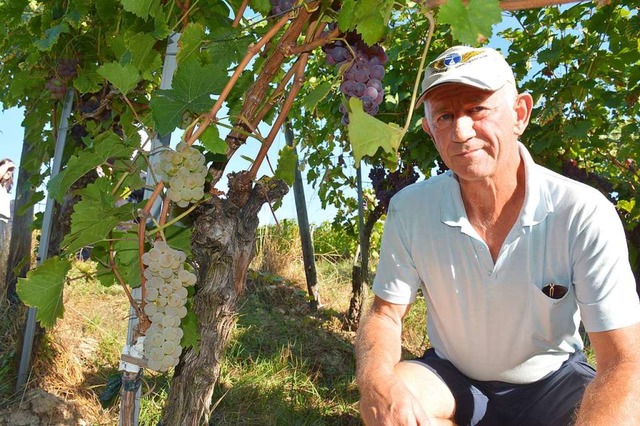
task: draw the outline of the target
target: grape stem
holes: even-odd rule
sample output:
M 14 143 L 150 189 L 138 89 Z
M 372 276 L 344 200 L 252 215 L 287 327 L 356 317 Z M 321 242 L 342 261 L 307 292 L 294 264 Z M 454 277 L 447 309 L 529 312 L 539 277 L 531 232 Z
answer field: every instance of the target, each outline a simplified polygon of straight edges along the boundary
M 292 47 L 287 53 L 290 55 L 296 55 L 307 52 L 311 52 L 316 48 L 324 45 L 328 43 L 339 35 L 341 30 L 337 27 L 325 35 L 320 36 L 319 38 L 311 42 Z
M 146 281 L 144 274 L 145 267 L 142 261 L 142 255 L 145 251 L 145 233 L 146 221 L 150 214 L 151 209 L 155 201 L 164 187 L 164 182 L 159 181 L 154 190 L 154 191 L 147 201 L 147 203 L 139 216 L 138 239 L 138 248 L 140 263 L 141 290 L 142 294 L 142 306 L 144 309 L 144 304 Z
M 239 8 L 234 20 L 232 24 L 232 27 L 237 27 L 241 19 L 248 4 L 249 0 L 243 0 L 242 3 Z
M 431 11 L 425 11 L 426 16 L 429 21 L 429 29 L 426 42 L 424 47 L 415 81 L 408 115 L 402 133 L 404 135 L 406 134 L 409 128 L 416 105 L 415 105 L 423 71 L 427 55 L 431 42 L 435 27 L 435 20 Z
M 196 209 L 202 203 L 207 200 L 205 199 L 193 204 L 186 210 L 176 217 L 169 221 L 163 224 L 158 224 L 158 226 L 152 230 L 146 231 L 146 236 L 150 236 L 178 222 L 189 214 Z

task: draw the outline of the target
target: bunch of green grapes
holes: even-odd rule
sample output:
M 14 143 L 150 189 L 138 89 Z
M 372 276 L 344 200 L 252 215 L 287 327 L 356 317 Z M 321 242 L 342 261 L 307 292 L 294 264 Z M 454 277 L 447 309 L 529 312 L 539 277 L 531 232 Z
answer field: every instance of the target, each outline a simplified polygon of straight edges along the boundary
M 167 195 L 171 201 L 175 203 L 180 207 L 186 207 L 191 203 L 195 203 L 201 200 L 204 195 L 204 189 L 205 179 L 208 172 L 204 155 L 197 149 L 188 145 L 181 141 L 176 147 L 176 151 L 169 149 L 162 151 L 159 155 L 158 173 L 168 188 Z
M 187 287 L 192 286 L 196 283 L 196 276 L 184 268 L 186 257 L 184 252 L 172 249 L 164 241 L 157 241 L 149 251 L 143 254 L 142 260 L 146 267 L 144 273 L 146 280 L 145 306 L 144 310 L 152 324 L 146 332 L 143 346 L 149 369 L 159 371 L 166 371 L 177 365 L 182 351 L 181 340 L 184 333 L 180 327 L 181 320 L 187 315 L 186 301 L 188 294 Z

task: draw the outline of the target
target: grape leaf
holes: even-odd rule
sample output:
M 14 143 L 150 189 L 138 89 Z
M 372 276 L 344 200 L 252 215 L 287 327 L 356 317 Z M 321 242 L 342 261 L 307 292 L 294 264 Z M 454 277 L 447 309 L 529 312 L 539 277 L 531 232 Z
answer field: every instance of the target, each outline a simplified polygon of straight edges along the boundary
M 141 18 L 145 20 L 150 16 L 155 16 L 155 11 L 159 8 L 160 4 L 160 0 L 121 0 L 122 5 L 125 10 L 132 13 Z
M 139 72 L 133 64 L 122 65 L 117 62 L 110 62 L 112 63 L 107 63 L 98 68 L 97 72 L 112 83 L 118 89 L 124 94 L 125 94 L 135 87 L 140 78 Z
M 104 137 L 95 140 L 93 148 L 83 150 L 76 156 L 71 157 L 65 169 L 50 180 L 47 186 L 52 197 L 59 202 L 62 202 L 64 195 L 69 189 L 73 183 L 90 171 L 103 164 L 110 158 L 130 158 L 133 149 L 127 146 L 113 133 L 109 133 Z
M 184 30 L 180 36 L 179 42 L 180 44 L 180 48 L 177 54 L 177 58 L 178 64 L 189 58 L 192 54 L 197 53 L 202 46 L 205 36 L 205 30 L 203 25 L 199 23 L 190 23 Z
M 44 33 L 44 38 L 35 41 L 34 44 L 40 51 L 50 51 L 57 41 L 59 37 L 62 33 L 69 33 L 69 27 L 66 23 L 62 23 L 48 29 Z
M 492 26 L 502 21 L 502 14 L 498 0 L 469 0 L 466 7 L 461 0 L 450 0 L 441 6 L 438 14 L 438 18 L 442 23 L 449 24 L 452 30 L 452 34 L 454 38 L 464 44 L 472 45 L 476 45 L 491 37 L 492 33 Z
M 115 207 L 115 198 L 112 194 L 111 182 L 105 177 L 97 179 L 94 183 L 78 191 L 82 198 L 75 206 L 71 219 L 71 231 L 64 239 L 62 245 L 66 247 L 68 252 L 74 252 L 84 247 L 105 239 L 113 228 L 121 222 L 133 219 L 135 215 L 132 204 L 128 203 L 120 207 Z
M 357 20 L 357 30 L 362 36 L 363 41 L 368 45 L 372 45 L 381 40 L 386 32 L 386 25 L 389 19 L 390 13 L 394 3 L 392 0 L 359 0 L 355 5 L 355 13 Z
M 297 165 L 297 157 L 296 152 L 293 147 L 285 146 L 279 151 L 278 165 L 274 174 L 274 178 L 283 180 L 290 186 L 292 186 L 294 182 L 295 178 L 295 169 Z
M 239 63 L 247 52 L 249 44 L 255 41 L 254 36 L 244 34 L 240 28 L 221 27 L 212 31 L 208 48 L 208 53 L 213 63 L 220 69 L 225 69 L 233 63 Z
M 199 139 L 205 149 L 209 152 L 216 154 L 226 154 L 228 147 L 226 142 L 219 136 L 219 132 L 216 126 L 209 126 L 202 134 Z
M 198 332 L 197 321 L 197 317 L 195 313 L 189 308 L 187 315 L 182 319 L 180 327 L 182 328 L 183 332 L 183 336 L 180 343 L 183 348 L 191 347 L 195 352 L 199 352 L 199 345 L 200 337 Z
M 191 242 L 192 228 L 190 227 L 184 226 L 178 222 L 165 229 L 164 233 L 168 244 L 171 248 L 182 251 L 188 256 L 186 257 L 191 257 Z
M 311 110 L 315 109 L 316 105 L 323 99 L 328 95 L 332 88 L 332 84 L 325 81 L 320 84 L 311 91 L 303 100 L 304 105 L 307 109 Z
M 156 130 L 162 135 L 166 135 L 172 131 L 179 125 L 184 112 L 189 111 L 197 114 L 207 111 L 214 103 L 211 95 L 220 93 L 228 79 L 226 72 L 220 72 L 215 65 L 208 65 L 202 66 L 194 59 L 184 63 L 179 67 L 173 80 L 173 88 L 168 90 L 158 90 L 154 92 L 150 105 L 156 125 Z
M 337 20 L 340 30 L 345 31 L 352 29 L 353 25 L 354 18 L 354 14 L 355 0 L 343 0 L 341 8 Z
M 374 156 L 380 147 L 389 154 L 395 154 L 399 147 L 401 140 L 404 135 L 403 129 L 393 123 L 385 123 L 365 113 L 362 107 L 362 102 L 358 99 L 353 97 L 349 99 L 349 113 L 348 136 L 353 149 L 353 152 L 357 165 L 364 156 Z
M 71 266 L 70 261 L 64 258 L 53 257 L 48 259 L 36 268 L 28 272 L 26 278 L 19 278 L 16 289 L 20 298 L 26 305 L 37 309 L 36 318 L 44 328 L 49 328 L 55 325 L 56 320 L 63 317 L 64 309 L 62 297 L 63 295 L 63 288 L 66 276 Z
M 127 40 L 127 46 L 131 53 L 131 63 L 140 73 L 144 73 L 156 67 L 161 64 L 159 54 L 154 48 L 156 41 L 149 33 L 139 33 Z M 150 74 L 148 80 L 152 79 Z

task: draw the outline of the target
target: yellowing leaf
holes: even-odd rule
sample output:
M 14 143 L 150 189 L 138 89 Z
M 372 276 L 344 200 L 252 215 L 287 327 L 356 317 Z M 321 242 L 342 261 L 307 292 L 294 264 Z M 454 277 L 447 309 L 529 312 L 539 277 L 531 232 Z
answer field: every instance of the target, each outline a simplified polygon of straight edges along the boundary
M 64 310 L 62 297 L 64 284 L 66 275 L 71 266 L 69 261 L 63 258 L 53 257 L 48 259 L 35 269 L 28 272 L 26 278 L 19 278 L 16 289 L 20 298 L 26 305 L 37 309 L 37 313 L 36 318 L 44 328 L 49 328 L 55 325 L 56 320 L 63 317 Z
M 348 135 L 357 165 L 363 157 L 368 156 L 370 157 L 375 155 L 379 148 L 390 154 L 395 154 L 398 149 L 404 133 L 402 129 L 397 125 L 393 123 L 385 123 L 365 113 L 362 107 L 362 102 L 353 96 L 349 101 L 349 116 Z

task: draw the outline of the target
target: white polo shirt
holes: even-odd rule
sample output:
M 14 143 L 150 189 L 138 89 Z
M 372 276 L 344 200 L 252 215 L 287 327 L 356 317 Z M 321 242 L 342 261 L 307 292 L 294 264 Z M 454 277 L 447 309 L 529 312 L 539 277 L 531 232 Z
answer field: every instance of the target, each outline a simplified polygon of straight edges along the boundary
M 613 205 L 596 189 L 564 177 L 534 163 L 528 151 L 520 143 L 520 153 L 525 165 L 526 194 L 522 211 L 503 244 L 495 264 L 485 243 L 469 222 L 463 204 L 458 181 L 450 171 L 405 188 L 391 200 L 385 225 L 379 264 L 373 287 L 374 293 L 386 301 L 397 304 L 409 304 L 415 300 L 418 289 L 422 288 L 427 307 L 427 332 L 431 343 L 439 356 L 450 361 L 465 375 L 478 380 L 494 380 L 515 383 L 529 383 L 545 377 L 560 367 L 570 354 L 584 348 L 578 329 L 581 319 L 589 332 L 611 330 L 640 322 L 640 307 L 634 278 L 630 267 L 624 231 Z M 551 283 L 566 287 L 569 291 L 562 299 L 551 299 L 541 289 Z

